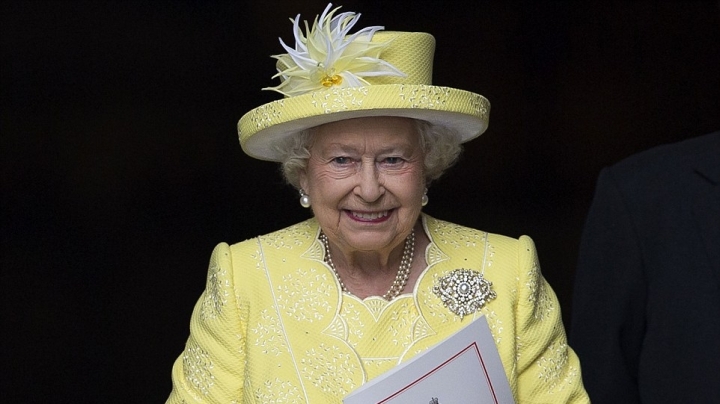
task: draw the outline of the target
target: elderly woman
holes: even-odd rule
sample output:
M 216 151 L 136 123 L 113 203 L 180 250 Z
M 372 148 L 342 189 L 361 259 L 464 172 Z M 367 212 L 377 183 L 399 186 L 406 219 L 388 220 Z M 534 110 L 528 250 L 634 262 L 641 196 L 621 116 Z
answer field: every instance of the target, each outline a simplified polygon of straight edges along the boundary
M 427 33 L 382 32 L 380 27 L 368 27 L 353 34 L 349 32 L 359 16 L 353 13 L 336 14 L 328 7 L 307 32 L 300 31 L 299 16 L 294 20 L 296 45 L 277 57 L 281 84 L 271 89 L 284 93 L 285 98 L 262 106 L 243 116 L 238 125 L 242 148 L 251 157 L 280 162 L 287 181 L 299 190 L 301 206 L 312 208 L 313 218 L 284 229 L 233 245 L 219 244 L 211 256 L 206 290 L 194 310 L 186 349 L 173 366 L 173 390 L 167 403 L 339 403 L 351 391 L 452 335 L 477 317 L 486 316 L 516 402 L 589 402 L 582 385 L 578 358 L 567 345 L 556 296 L 541 275 L 533 243 L 529 237 L 514 239 L 438 220 L 421 212 L 428 202 L 427 187 L 457 160 L 462 143 L 480 135 L 488 126 L 489 102 L 478 94 L 430 84 L 435 39 Z M 450 292 L 464 277 L 472 279 L 459 298 Z

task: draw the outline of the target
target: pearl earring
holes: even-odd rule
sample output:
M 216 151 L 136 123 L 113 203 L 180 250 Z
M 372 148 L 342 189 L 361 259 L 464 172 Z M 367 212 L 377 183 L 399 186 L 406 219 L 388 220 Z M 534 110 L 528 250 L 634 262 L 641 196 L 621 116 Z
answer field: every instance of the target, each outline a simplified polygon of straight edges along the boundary
M 421 199 L 421 204 L 422 206 L 426 206 L 428 204 L 429 200 L 427 193 L 429 189 L 425 188 L 424 193 Z
M 305 208 L 309 208 L 311 206 L 311 202 L 309 196 L 304 192 L 305 191 L 301 189 L 299 190 L 300 196 L 300 205 Z

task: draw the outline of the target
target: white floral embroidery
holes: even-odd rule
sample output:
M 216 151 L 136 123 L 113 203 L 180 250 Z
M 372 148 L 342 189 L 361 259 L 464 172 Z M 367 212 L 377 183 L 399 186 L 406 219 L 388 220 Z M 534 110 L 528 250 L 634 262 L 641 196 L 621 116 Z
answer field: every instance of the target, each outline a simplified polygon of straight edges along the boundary
M 300 371 L 301 375 L 315 386 L 326 392 L 343 396 L 356 388 L 353 376 L 356 372 L 360 371 L 352 360 L 351 356 L 334 345 L 329 345 L 322 343 L 315 348 L 312 348 L 305 352 L 305 356 L 300 361 L 301 368 Z
M 314 322 L 323 320 L 331 311 L 331 306 L 328 299 L 334 286 L 333 280 L 330 279 L 326 271 L 319 271 L 312 267 L 310 270 L 299 269 L 292 274 L 289 274 L 283 277 L 283 282 L 277 286 L 277 300 L 278 308 L 287 315 L 298 321 Z
M 562 381 L 561 378 L 568 363 L 568 359 L 567 344 L 563 342 L 555 342 L 550 345 L 543 356 L 538 359 L 537 364 L 540 369 L 538 373 L 538 377 L 549 386 L 549 392 L 561 391 L 567 385 L 571 383 L 577 376 L 578 369 L 573 366 L 569 366 Z
M 527 275 L 528 280 L 526 284 L 528 291 L 528 298 L 530 303 L 534 305 L 533 315 L 535 319 L 542 320 L 548 317 L 555 309 L 555 307 L 547 289 L 547 284 L 542 281 L 542 276 L 537 262 L 535 262 Z
M 271 315 L 268 310 L 263 310 L 260 315 L 262 321 L 249 331 L 256 337 L 255 341 L 255 345 L 261 347 L 264 354 L 275 356 L 277 356 L 288 351 L 285 341 L 284 334 L 276 316 Z
M 282 403 L 295 404 L 306 403 L 300 392 L 299 388 L 288 381 L 276 378 L 272 380 L 266 380 L 261 388 L 255 389 L 255 398 L 258 403 Z
M 202 320 L 213 319 L 220 315 L 229 295 L 230 284 L 227 278 L 227 270 L 220 267 L 214 258 L 209 267 L 205 293 L 201 310 L 201 316 Z
M 208 353 L 201 348 L 193 341 L 189 341 L 183 356 L 183 370 L 184 376 L 188 383 L 196 390 L 203 395 L 207 396 L 215 381 L 213 374 L 214 365 Z

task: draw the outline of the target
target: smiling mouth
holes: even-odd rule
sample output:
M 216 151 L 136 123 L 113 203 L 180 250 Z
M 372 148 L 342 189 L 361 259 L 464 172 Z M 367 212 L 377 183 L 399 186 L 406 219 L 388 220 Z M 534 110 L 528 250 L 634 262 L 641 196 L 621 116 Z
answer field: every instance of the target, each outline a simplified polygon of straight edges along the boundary
M 382 221 L 387 218 L 391 211 L 387 210 L 388 211 L 374 212 L 368 212 L 348 211 L 351 217 L 357 220 L 370 222 L 373 221 Z

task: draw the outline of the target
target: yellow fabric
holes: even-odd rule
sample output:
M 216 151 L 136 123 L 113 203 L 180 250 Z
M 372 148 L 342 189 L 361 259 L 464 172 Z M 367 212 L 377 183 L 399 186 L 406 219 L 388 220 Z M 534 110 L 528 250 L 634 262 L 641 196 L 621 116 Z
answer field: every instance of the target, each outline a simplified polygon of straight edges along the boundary
M 173 390 L 167 403 L 340 403 L 344 395 L 371 379 L 449 336 L 480 315 L 486 315 L 517 403 L 589 403 L 582 384 L 578 358 L 567 345 L 556 296 L 541 274 L 533 242 L 525 235 L 518 240 L 479 231 L 423 216 L 423 224 L 431 242 L 424 254 L 428 264 L 413 292 L 387 302 L 379 298 L 359 299 L 343 293 L 333 273 L 323 262 L 324 251 L 317 237 L 319 231 L 317 222 L 312 219 L 273 233 L 230 246 L 224 243 L 217 246 L 211 258 L 207 286 L 192 315 L 189 339 L 185 350 L 172 368 Z M 498 295 L 477 313 L 462 320 L 444 307 L 432 289 L 437 278 L 459 267 L 483 272 Z

